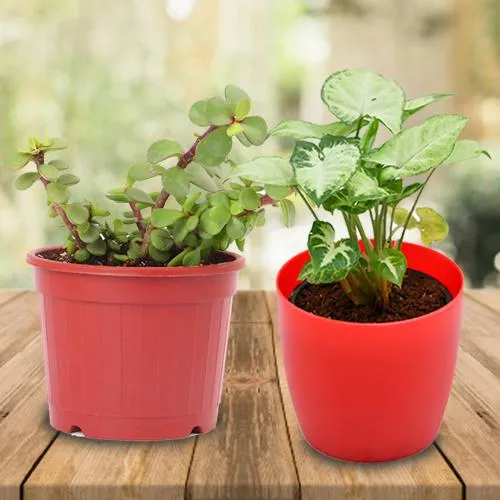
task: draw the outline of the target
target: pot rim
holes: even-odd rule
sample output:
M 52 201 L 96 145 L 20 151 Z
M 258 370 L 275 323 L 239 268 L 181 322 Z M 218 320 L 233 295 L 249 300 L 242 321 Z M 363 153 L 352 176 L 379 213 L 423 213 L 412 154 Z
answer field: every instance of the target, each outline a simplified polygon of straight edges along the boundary
M 72 274 L 94 275 L 103 276 L 148 278 L 169 277 L 208 276 L 239 271 L 245 266 L 245 261 L 244 257 L 236 253 L 226 251 L 222 252 L 235 258 L 233 261 L 221 263 L 187 267 L 182 266 L 176 267 L 134 267 L 104 266 L 53 261 L 39 256 L 38 254 L 44 251 L 55 250 L 63 250 L 62 246 L 48 246 L 34 249 L 28 252 L 25 259 L 27 263 L 35 267 L 50 271 Z
M 464 276 L 462 270 L 453 260 L 443 253 L 439 252 L 435 249 L 418 244 L 404 241 L 403 246 L 419 247 L 428 251 L 437 253 L 445 259 L 451 267 L 458 271 L 460 278 L 460 286 L 459 291 L 448 304 L 430 313 L 410 319 L 388 322 L 376 323 L 351 322 L 328 318 L 311 313 L 300 308 L 288 300 L 290 299 L 284 295 L 279 285 L 280 278 L 285 268 L 291 261 L 297 257 L 305 254 L 310 255 L 308 250 L 300 252 L 289 259 L 282 265 L 276 277 L 275 282 L 276 291 L 279 297 L 284 300 L 299 313 L 317 321 L 323 322 L 325 326 L 339 324 L 343 326 L 353 326 L 365 328 L 369 330 L 377 329 L 386 326 L 404 326 L 409 325 L 415 322 L 422 321 L 433 316 L 444 313 L 447 310 L 455 306 L 461 299 L 464 287 Z

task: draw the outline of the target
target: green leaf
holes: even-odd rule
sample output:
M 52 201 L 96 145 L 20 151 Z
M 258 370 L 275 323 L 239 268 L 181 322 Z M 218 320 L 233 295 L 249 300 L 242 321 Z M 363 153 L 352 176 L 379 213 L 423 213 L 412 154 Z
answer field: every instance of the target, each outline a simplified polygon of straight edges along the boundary
M 258 116 L 249 116 L 241 122 L 245 136 L 251 144 L 257 146 L 263 144 L 266 140 L 268 131 L 266 122 L 262 117 Z
M 243 133 L 242 134 L 238 134 L 236 137 L 241 144 L 245 147 L 251 147 L 252 145 L 250 142 Z
M 311 261 L 308 261 L 303 267 L 300 272 L 298 278 L 300 280 L 305 280 L 312 284 L 321 284 L 330 283 L 336 281 L 336 277 L 332 275 L 330 268 L 324 268 L 319 270 L 315 269 Z
M 235 107 L 235 111 L 234 113 L 235 119 L 240 121 L 245 119 L 249 114 L 251 109 L 251 101 L 248 97 L 248 99 L 244 99 L 238 102 Z
M 183 218 L 184 218 L 184 214 L 181 212 L 176 210 L 163 208 L 158 208 L 153 210 L 151 214 L 151 222 L 154 226 L 158 228 L 162 228 L 173 225 L 174 223 Z
M 126 194 L 131 200 L 142 203 L 149 206 L 153 206 L 155 203 L 151 196 L 144 191 L 138 188 L 134 187 L 128 187 L 125 191 Z
M 440 115 L 428 119 L 419 125 L 402 131 L 384 144 L 378 149 L 367 155 L 366 159 L 380 164 L 393 166 L 395 175 L 401 178 L 420 174 L 443 163 L 450 155 L 460 133 L 467 123 L 467 118 L 455 115 Z
M 370 264 L 373 271 L 384 279 L 401 287 L 407 267 L 407 263 L 406 258 L 401 251 L 394 249 L 383 249 L 381 255 L 372 252 L 370 259 Z
M 382 200 L 389 194 L 378 185 L 377 181 L 361 170 L 357 170 L 349 180 L 346 185 L 347 190 L 349 197 L 352 201 L 359 201 Z
M 232 215 L 236 215 L 240 214 L 245 211 L 245 209 L 238 199 L 237 201 L 231 201 L 230 206 L 230 211 Z
M 235 106 L 239 103 L 244 100 L 250 100 L 249 96 L 245 91 L 233 84 L 230 84 L 225 87 L 225 97 L 227 102 Z
M 232 144 L 232 140 L 227 134 L 227 127 L 220 127 L 211 132 L 203 139 L 199 143 L 196 148 L 196 159 L 202 163 L 211 166 L 219 165 L 227 156 L 231 150 Z
M 206 104 L 206 100 L 201 100 L 194 103 L 190 109 L 189 113 L 189 117 L 190 121 L 196 125 L 203 127 L 210 125 L 210 123 L 207 117 Z
M 448 165 L 452 165 L 461 162 L 471 160 L 478 157 L 482 154 L 487 155 L 491 160 L 491 157 L 488 152 L 482 149 L 480 145 L 476 141 L 472 140 L 460 140 L 462 141 L 457 141 L 452 152 L 449 156 L 444 163 Z
M 68 169 L 69 168 L 67 163 L 66 162 L 62 160 L 55 159 L 48 162 L 49 164 L 54 166 L 59 170 L 63 171 Z
M 287 199 L 282 199 L 280 202 L 280 206 L 283 217 L 284 224 L 287 228 L 293 226 L 295 219 L 295 206 L 293 202 Z
M 95 225 L 91 224 L 85 224 L 77 226 L 78 233 L 83 242 L 88 244 L 93 242 L 97 240 L 100 236 L 100 231 Z
M 346 136 L 356 130 L 356 125 L 350 125 L 340 122 L 331 123 L 322 125 L 300 120 L 287 120 L 280 123 L 270 130 L 269 135 L 281 137 L 289 137 L 294 139 L 321 138 L 326 135 L 341 136 Z
M 62 173 L 58 179 L 57 181 L 58 183 L 63 185 L 68 186 L 74 185 L 80 182 L 80 178 L 75 175 L 68 173 Z
M 244 237 L 246 233 L 246 229 L 245 225 L 241 220 L 236 217 L 232 217 L 228 223 L 226 229 L 227 234 L 231 239 L 236 240 L 240 239 Z
M 160 229 L 154 229 L 151 233 L 151 243 L 157 250 L 165 252 L 166 251 L 173 247 L 174 243 L 167 231 Z
M 183 199 L 189 194 L 190 186 L 190 182 L 188 177 L 185 171 L 179 167 L 176 166 L 168 169 L 163 176 L 163 185 L 166 191 L 175 197 L 178 201 Z
M 98 256 L 102 256 L 106 255 L 107 250 L 107 246 L 105 241 L 100 238 L 92 242 L 86 246 L 87 250 L 93 255 Z
M 16 189 L 21 190 L 25 190 L 32 186 L 39 178 L 39 176 L 37 172 L 26 172 L 18 177 L 15 182 L 15 185 Z
M 267 184 L 264 187 L 265 191 L 268 195 L 270 197 L 274 200 L 278 201 L 285 198 L 291 194 L 292 190 L 290 186 L 279 186 Z
M 191 216 L 187 218 L 186 225 L 186 229 L 190 232 L 194 231 L 197 227 L 199 223 L 199 216 L 197 215 L 191 215 Z
M 44 145 L 39 148 L 42 151 L 50 151 L 63 150 L 67 148 L 68 146 L 67 142 L 63 139 L 57 138 L 50 138 Z
M 196 203 L 199 199 L 201 197 L 202 193 L 198 191 L 198 192 L 193 193 L 188 196 L 182 206 L 184 212 L 191 212 L 195 207 Z
M 174 242 L 179 246 L 188 235 L 189 232 L 187 228 L 187 219 L 183 219 L 178 221 L 174 224 L 172 231 L 172 233 L 174 240 Z
M 156 262 L 165 263 L 169 260 L 171 255 L 170 252 L 166 251 L 162 251 L 156 248 L 152 245 L 151 244 L 148 248 L 148 253 L 151 258 Z
M 380 122 L 376 118 L 372 118 L 368 127 L 368 128 L 361 139 L 360 144 L 361 152 L 365 152 L 372 148 L 372 147 L 377 135 Z
M 206 100 L 205 115 L 209 122 L 214 125 L 219 126 L 225 125 L 229 124 L 233 114 L 233 107 L 225 100 L 219 97 L 214 97 Z
M 123 203 L 129 203 L 130 199 L 129 197 L 125 192 L 125 188 L 116 188 L 109 191 L 107 192 L 105 196 L 109 199 L 116 202 Z
M 415 209 L 419 218 L 419 221 L 417 226 L 420 231 L 422 242 L 428 245 L 444 240 L 448 234 L 449 228 L 447 223 L 443 216 L 431 208 L 423 207 Z
M 249 179 L 254 182 L 260 184 L 271 184 L 279 186 L 291 186 L 294 182 L 294 177 L 293 170 L 289 162 L 283 158 L 279 157 L 258 157 L 246 163 L 236 166 L 234 174 L 242 178 Z
M 47 193 L 47 198 L 49 202 L 53 202 L 59 204 L 63 204 L 67 202 L 69 198 L 69 191 L 67 187 L 61 184 L 54 182 L 48 184 L 46 189 Z
M 342 121 L 348 124 L 353 124 L 363 117 L 378 118 L 392 133 L 397 133 L 401 129 L 403 108 L 405 102 L 404 93 L 400 86 L 393 80 L 371 71 L 364 69 L 348 69 L 333 73 L 324 83 L 321 93 L 322 99 L 333 114 Z
M 131 167 L 128 172 L 129 177 L 136 181 L 141 181 L 145 180 L 164 174 L 166 170 L 162 167 L 158 165 L 151 163 L 145 163 Z
M 359 164 L 361 153 L 356 141 L 342 137 L 325 136 L 318 146 L 311 142 L 297 141 L 290 161 L 294 169 L 298 184 L 305 190 L 308 195 L 317 205 L 321 204 L 338 190 L 343 187 L 355 172 Z
M 245 245 L 245 240 L 243 239 L 239 239 L 235 241 L 238 249 L 242 252 L 244 251 Z
M 45 164 L 40 166 L 39 170 L 41 175 L 46 179 L 50 181 L 57 181 L 61 175 L 61 171 L 55 167 L 54 165 L 46 164 Z
M 239 200 L 242 206 L 247 210 L 251 211 L 255 210 L 259 208 L 261 204 L 260 196 L 251 188 L 246 188 L 241 190 L 239 196 Z
M 244 129 L 241 123 L 235 122 L 228 127 L 226 132 L 229 137 L 232 137 L 242 133 Z
M 7 157 L 6 162 L 10 169 L 18 170 L 24 168 L 32 159 L 32 155 L 27 153 L 17 152 Z
M 74 224 L 78 225 L 82 224 L 87 221 L 88 221 L 89 217 L 89 211 L 87 207 L 80 203 L 68 204 L 65 210 L 67 216 L 70 221 Z
M 205 190 L 205 191 L 214 192 L 218 191 L 219 187 L 217 183 L 210 175 L 205 168 L 198 164 L 194 163 L 190 163 L 184 170 L 185 171 L 190 182 L 195 185 Z
M 401 207 L 396 207 L 393 212 L 394 212 L 393 219 L 395 225 L 399 227 L 403 227 L 405 225 L 409 215 L 409 211 Z M 417 227 L 418 223 L 415 217 L 412 215 L 408 223 L 408 229 L 412 229 Z
M 90 204 L 90 213 L 91 217 L 105 217 L 110 215 L 110 212 L 106 209 L 95 205 L 91 203 Z
M 163 139 L 155 142 L 150 146 L 147 152 L 147 158 L 148 162 L 153 163 L 158 163 L 164 160 L 174 156 L 178 156 L 182 154 L 182 149 L 180 145 L 176 142 L 168 139 Z
M 217 205 L 212 207 L 201 214 L 200 221 L 200 229 L 209 234 L 214 236 L 220 233 L 224 228 L 231 218 L 231 214 L 227 207 L 223 205 Z
M 335 233 L 332 225 L 323 221 L 315 221 L 308 238 L 308 247 L 314 269 L 328 271 L 328 275 L 329 281 L 337 281 L 345 278 L 353 267 L 358 263 L 360 252 L 357 242 L 349 240 L 340 240 L 337 244 L 335 241 Z
M 403 119 L 405 120 L 417 112 L 421 110 L 431 104 L 454 95 L 447 93 L 432 93 L 425 96 L 408 100 L 405 102 Z
M 183 256 L 182 263 L 185 266 L 195 266 L 200 265 L 201 259 L 201 255 L 199 247 L 194 249 L 189 251 Z
M 81 263 L 84 262 L 88 261 L 90 259 L 91 255 L 88 250 L 84 249 L 79 249 L 74 253 L 74 257 L 76 261 Z
M 207 196 L 207 201 L 209 202 L 210 206 L 214 206 L 221 205 L 227 208 L 229 208 L 230 204 L 230 200 L 229 199 L 224 192 L 216 192 L 218 193 L 214 193 Z

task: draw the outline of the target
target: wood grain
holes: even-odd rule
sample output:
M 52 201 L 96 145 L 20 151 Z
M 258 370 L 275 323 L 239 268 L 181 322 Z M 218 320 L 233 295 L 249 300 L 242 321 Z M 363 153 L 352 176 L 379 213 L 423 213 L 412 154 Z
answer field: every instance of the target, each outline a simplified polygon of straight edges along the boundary
M 271 330 L 270 324 L 232 324 L 226 368 L 225 388 L 217 428 L 209 434 L 198 437 L 192 466 L 187 486 L 187 496 L 191 499 L 298 499 L 299 487 L 288 439 L 280 396 L 277 384 Z M 262 294 L 254 294 L 255 300 L 261 301 Z M 247 295 L 244 300 L 248 301 L 251 296 Z
M 15 297 L 21 294 L 26 292 L 22 290 L 10 289 L 0 289 L 0 306 L 7 302 L 11 300 Z
M 462 496 L 462 486 L 435 446 L 433 446 L 417 456 L 387 464 L 354 464 L 330 459 L 313 450 L 303 439 L 293 407 L 285 376 L 279 339 L 276 295 L 269 291 L 267 298 L 272 319 L 279 380 L 291 442 L 297 466 L 303 499 L 329 499 L 333 498 L 343 500 L 359 499 L 368 500 L 407 499 L 433 499 L 460 500 Z
M 482 289 L 480 290 L 466 291 L 466 296 L 472 299 L 485 305 L 495 311 L 500 313 L 500 289 Z
M 233 301 L 232 315 L 231 322 L 236 323 L 240 322 L 247 323 L 269 323 L 270 319 L 266 303 L 265 293 L 261 291 L 239 291 Z

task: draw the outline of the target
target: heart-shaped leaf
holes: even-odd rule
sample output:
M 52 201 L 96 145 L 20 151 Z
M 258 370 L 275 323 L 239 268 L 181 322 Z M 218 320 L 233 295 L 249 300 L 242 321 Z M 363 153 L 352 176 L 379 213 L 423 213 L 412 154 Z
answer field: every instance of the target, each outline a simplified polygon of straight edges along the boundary
M 419 125 L 405 130 L 386 142 L 378 149 L 367 155 L 366 159 L 380 164 L 393 166 L 391 173 L 403 178 L 420 174 L 443 163 L 450 155 L 460 133 L 467 123 L 467 118 L 455 115 L 443 115 L 430 118 Z
M 298 141 L 296 145 L 290 161 L 294 169 L 298 185 L 304 189 L 308 195 L 317 205 L 321 204 L 338 190 L 343 187 L 355 172 L 358 167 L 360 159 L 360 149 L 356 141 L 342 137 L 326 136 L 320 141 L 319 147 L 310 142 Z
M 406 258 L 401 251 L 394 249 L 384 249 L 381 254 L 376 253 L 372 253 L 370 259 L 370 265 L 373 271 L 384 279 L 401 287 L 406 272 L 407 266 Z
M 394 81 L 377 73 L 364 69 L 349 69 L 335 72 L 325 81 L 321 93 L 321 97 L 332 113 L 345 123 L 352 124 L 358 121 L 362 117 L 378 118 L 392 133 L 397 133 L 401 128 L 403 108 L 405 102 L 404 93 L 400 86 Z
M 258 157 L 246 163 L 236 166 L 234 173 L 235 175 L 245 179 L 248 179 L 258 184 L 271 184 L 279 186 L 292 186 L 294 177 L 293 170 L 289 162 L 283 158 L 279 157 Z
M 346 186 L 349 197 L 352 201 L 360 201 L 381 200 L 387 197 L 388 193 L 378 185 L 377 181 L 361 170 L 357 170 L 347 183 Z
M 447 237 L 449 228 L 445 218 L 432 208 L 422 207 L 416 209 L 419 220 L 417 226 L 420 231 L 422 242 L 428 245 L 441 241 Z
M 401 227 L 405 226 L 408 219 L 407 229 L 412 229 L 417 227 L 418 223 L 416 219 L 412 214 L 408 221 L 409 213 L 405 208 L 400 207 L 396 207 L 393 211 L 393 221 L 395 225 Z

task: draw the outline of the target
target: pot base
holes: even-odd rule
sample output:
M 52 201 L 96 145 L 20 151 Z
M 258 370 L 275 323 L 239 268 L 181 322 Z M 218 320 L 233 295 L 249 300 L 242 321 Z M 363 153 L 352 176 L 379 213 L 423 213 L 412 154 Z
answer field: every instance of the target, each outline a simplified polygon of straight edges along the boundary
M 62 410 L 49 405 L 50 425 L 57 430 L 69 434 L 77 434 L 89 439 L 127 441 L 158 441 L 184 439 L 196 434 L 208 433 L 215 428 L 217 422 L 218 406 L 209 412 L 173 418 L 161 418 L 121 417 L 93 415 Z

